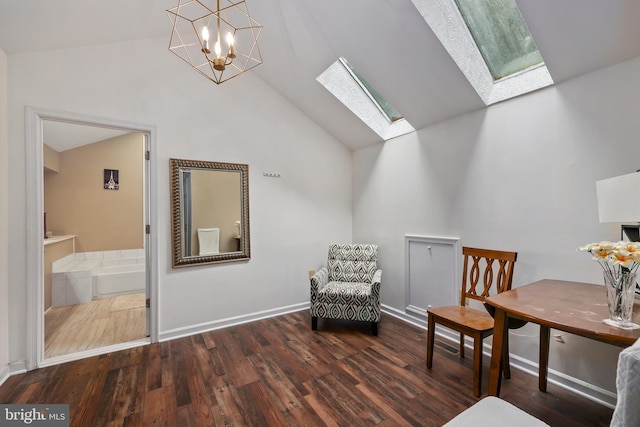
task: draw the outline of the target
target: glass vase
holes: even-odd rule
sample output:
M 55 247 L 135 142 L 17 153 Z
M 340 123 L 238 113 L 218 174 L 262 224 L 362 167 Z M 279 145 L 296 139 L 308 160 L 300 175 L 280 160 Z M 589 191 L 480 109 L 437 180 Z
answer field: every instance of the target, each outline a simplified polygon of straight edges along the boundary
M 609 319 L 605 319 L 604 322 L 612 326 L 621 327 L 627 329 L 636 326 L 631 322 L 634 302 L 634 294 L 637 274 L 623 271 L 604 271 L 604 279 L 609 315 Z

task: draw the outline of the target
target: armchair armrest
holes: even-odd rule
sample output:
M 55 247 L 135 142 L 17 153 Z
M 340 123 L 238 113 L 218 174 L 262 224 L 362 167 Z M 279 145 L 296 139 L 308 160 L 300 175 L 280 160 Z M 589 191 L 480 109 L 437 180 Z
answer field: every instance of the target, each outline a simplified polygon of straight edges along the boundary
M 375 283 L 379 284 L 381 283 L 381 279 L 382 271 L 381 269 L 377 269 L 372 278 L 372 284 Z
M 310 280 L 311 290 L 311 294 L 314 295 L 318 293 L 328 282 L 328 271 L 326 267 L 323 267 L 313 275 Z
M 374 274 L 372 278 L 371 286 L 371 290 L 372 296 L 373 296 L 379 300 L 380 298 L 381 281 L 382 271 L 381 269 L 378 269 Z

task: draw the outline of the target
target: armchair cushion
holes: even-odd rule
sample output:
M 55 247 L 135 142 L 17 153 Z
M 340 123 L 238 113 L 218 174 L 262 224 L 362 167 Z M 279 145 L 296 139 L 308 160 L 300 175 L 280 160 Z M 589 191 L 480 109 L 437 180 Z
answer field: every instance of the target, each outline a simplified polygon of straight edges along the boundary
M 371 303 L 371 285 L 367 283 L 349 282 L 337 282 L 333 281 L 328 283 L 319 293 L 318 298 L 318 302 L 322 303 L 333 304 L 357 305 L 361 306 Z

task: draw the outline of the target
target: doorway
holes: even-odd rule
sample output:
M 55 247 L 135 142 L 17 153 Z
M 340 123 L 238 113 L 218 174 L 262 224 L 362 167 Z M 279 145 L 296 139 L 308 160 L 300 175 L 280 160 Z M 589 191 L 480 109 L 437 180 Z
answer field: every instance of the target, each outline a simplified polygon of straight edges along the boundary
M 34 265 L 29 266 L 28 298 L 30 327 L 28 370 L 157 341 L 155 308 L 157 299 L 156 268 L 157 252 L 151 215 L 156 203 L 154 179 L 156 163 L 152 161 L 155 143 L 155 127 L 98 118 L 27 108 L 28 131 L 28 175 L 34 182 L 28 182 L 28 252 L 33 254 Z M 54 170 L 64 167 L 64 173 Z M 131 220 L 131 210 L 136 212 Z

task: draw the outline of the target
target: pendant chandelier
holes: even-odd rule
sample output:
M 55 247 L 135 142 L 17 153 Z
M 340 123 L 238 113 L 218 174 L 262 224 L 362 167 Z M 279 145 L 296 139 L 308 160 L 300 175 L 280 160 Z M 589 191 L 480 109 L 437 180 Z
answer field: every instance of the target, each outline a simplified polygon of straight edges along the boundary
M 215 83 L 219 84 L 243 73 L 262 63 L 262 58 L 257 42 L 263 26 L 250 16 L 245 1 L 223 0 L 178 0 L 177 6 L 167 10 L 172 27 L 169 50 L 185 61 L 198 72 Z

